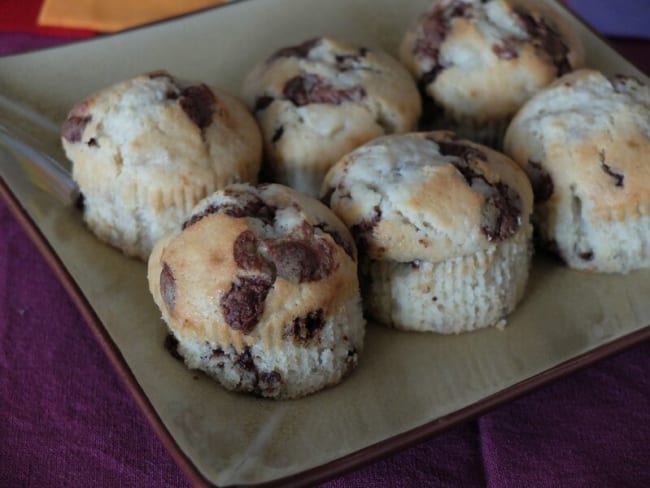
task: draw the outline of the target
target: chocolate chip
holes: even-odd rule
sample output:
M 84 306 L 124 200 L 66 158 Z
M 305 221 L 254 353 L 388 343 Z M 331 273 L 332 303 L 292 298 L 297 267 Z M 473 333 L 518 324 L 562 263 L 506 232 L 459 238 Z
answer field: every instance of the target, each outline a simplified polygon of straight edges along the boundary
M 485 153 L 478 148 L 460 142 L 445 140 L 438 140 L 434 138 L 429 139 L 433 140 L 438 146 L 439 153 L 444 156 L 454 156 L 468 163 L 473 160 L 487 161 L 487 157 Z
M 271 141 L 272 143 L 276 143 L 282 136 L 284 131 L 284 126 L 280 126 L 280 127 L 276 129 L 272 137 Z
M 325 322 L 323 309 L 317 309 L 319 310 L 309 312 L 306 316 L 295 318 L 285 331 L 285 336 L 290 336 L 298 343 L 305 344 L 312 340 L 324 326 Z
M 554 186 L 553 181 L 549 173 L 544 169 L 540 163 L 528 159 L 528 175 L 530 179 L 533 190 L 535 203 L 542 203 L 548 200 L 554 192 Z
M 325 278 L 335 269 L 336 265 L 330 245 L 324 239 L 315 239 L 310 241 L 304 240 L 289 240 L 268 242 L 268 257 L 274 264 L 278 276 L 290 282 L 299 283 L 317 281 Z
M 87 146 L 90 147 L 99 147 L 99 145 L 96 139 L 94 138 L 89 138 L 91 139 L 87 142 Z
M 163 345 L 166 350 L 171 354 L 173 358 L 181 361 L 185 358 L 179 353 L 178 348 L 179 342 L 177 338 L 170 332 L 165 338 Z
M 62 137 L 72 143 L 79 142 L 82 140 L 82 136 L 86 126 L 92 119 L 91 115 L 76 115 L 73 108 L 73 111 L 64 122 L 62 126 L 62 132 L 61 130 Z
M 516 49 L 513 44 L 507 41 L 502 42 L 504 43 L 499 44 L 495 44 L 492 46 L 492 50 L 500 59 L 509 60 L 518 58 L 518 53 Z
M 378 224 L 381 219 L 381 210 L 379 206 L 374 206 L 374 214 L 371 219 L 363 220 L 356 224 L 350 227 L 350 229 L 356 241 L 359 251 L 363 253 L 367 252 L 369 248 L 370 237 L 373 231 L 374 227 Z
M 264 96 L 258 97 L 255 101 L 254 107 L 253 110 L 255 113 L 265 110 L 274 100 L 274 98 L 270 96 Z
M 242 353 L 237 356 L 236 363 L 241 368 L 246 371 L 251 372 L 257 373 L 257 368 L 254 362 L 250 349 L 251 348 L 247 346 L 243 349 Z
M 191 120 L 202 130 L 211 125 L 216 102 L 216 99 L 211 89 L 205 83 L 200 85 L 190 86 L 181 90 L 179 101 L 181 107 Z
M 578 255 L 580 259 L 587 261 L 591 261 L 594 259 L 594 255 L 593 251 L 585 251 L 587 252 L 582 252 Z
M 624 175 L 621 173 L 614 170 L 611 166 L 606 163 L 606 159 L 604 151 L 600 151 L 599 154 L 601 165 L 601 169 L 615 180 L 615 186 L 622 188 L 624 185 Z
M 175 306 L 176 294 L 176 281 L 170 267 L 164 262 L 163 265 L 160 276 L 159 281 L 161 296 L 169 313 L 173 312 Z
M 282 378 L 281 374 L 275 371 L 270 372 L 264 372 L 260 373 L 258 381 L 257 388 L 262 396 L 276 396 L 279 392 L 282 385 Z
M 362 68 L 362 60 L 366 55 L 368 51 L 367 48 L 359 48 L 359 55 L 349 54 L 336 55 L 335 58 L 337 65 L 337 69 L 341 71 L 347 71 Z
M 353 366 L 357 364 L 358 362 L 358 353 L 355 347 L 351 347 L 348 351 L 346 359 L 346 363 L 348 363 L 348 365 Z
M 460 142 L 444 140 L 431 139 L 438 144 L 440 154 L 446 156 L 452 156 L 456 158 L 450 162 L 462 175 L 469 186 L 485 195 L 486 199 L 481 210 L 482 215 L 481 230 L 486 236 L 489 241 L 507 239 L 516 233 L 521 224 L 521 200 L 518 194 L 514 190 L 504 183 L 492 183 L 487 180 L 476 163 L 478 160 L 487 162 L 487 155 L 478 148 Z
M 341 104 L 345 102 L 357 101 L 365 97 L 366 93 L 364 88 L 360 86 L 356 86 L 348 88 L 337 89 L 326 82 L 323 78 L 318 75 L 312 74 L 306 74 L 293 77 L 286 82 L 283 91 L 284 96 L 298 107 L 313 103 L 330 104 Z
M 622 93 L 624 90 L 624 88 L 637 88 L 645 85 L 641 81 L 633 76 L 627 75 L 617 74 L 609 78 L 609 82 L 616 93 Z
M 262 276 L 245 276 L 237 279 L 237 281 L 232 283 L 231 287 L 227 293 L 221 298 L 221 306 L 225 321 L 232 328 L 246 334 L 250 333 L 258 322 L 264 310 L 264 303 L 271 287 L 274 283 L 267 278 Z
M 277 51 L 271 56 L 270 60 L 274 60 L 278 58 L 287 57 L 307 58 L 310 52 L 314 47 L 320 43 L 321 39 L 319 38 L 314 38 L 305 41 L 299 45 L 293 46 L 285 47 Z
M 252 231 L 247 230 L 241 233 L 237 238 L 233 244 L 233 251 L 234 259 L 239 267 L 245 270 L 253 270 L 265 272 L 272 275 L 273 271 L 268 262 L 260 255 L 258 250 L 259 242 L 255 235 Z
M 518 7 L 515 7 L 514 12 L 523 28 L 528 34 L 534 47 L 539 50 L 546 53 L 550 58 L 556 69 L 557 76 L 561 76 L 573 70 L 568 58 L 569 49 L 558 32 L 548 24 L 544 18 L 538 16 L 538 18 Z
M 439 58 L 439 51 L 442 44 L 451 28 L 452 19 L 456 17 L 469 17 L 472 13 L 473 6 L 456 0 L 449 5 L 436 5 L 427 13 L 423 15 L 420 21 L 420 26 L 421 30 L 416 39 L 413 50 L 413 54 L 418 58 L 432 59 L 435 65 L 428 71 L 422 74 L 420 78 L 420 85 L 422 89 L 435 80 L 439 73 L 447 67 L 442 65 Z
M 506 183 L 499 182 L 493 185 L 496 191 L 487 197 L 482 210 L 482 217 L 481 230 L 485 235 L 489 241 L 499 241 L 507 239 L 513 236 L 518 230 L 521 224 L 521 200 L 518 194 L 510 187 Z
M 354 261 L 354 252 L 352 243 L 342 237 L 340 233 L 323 222 L 315 226 L 331 236 L 335 243 L 344 250 L 344 252 L 350 256 Z
M 260 198 L 251 194 L 247 194 L 243 199 L 243 204 L 229 203 L 209 206 L 201 212 L 193 215 L 183 223 L 182 228 L 184 229 L 196 223 L 208 215 L 216 213 L 223 213 L 234 218 L 243 218 L 247 217 L 256 218 L 268 225 L 273 223 L 277 208 L 267 204 Z
M 163 70 L 154 70 L 156 71 L 152 71 L 147 74 L 150 79 L 161 78 L 166 78 L 172 80 L 173 80 L 173 78 L 167 71 Z

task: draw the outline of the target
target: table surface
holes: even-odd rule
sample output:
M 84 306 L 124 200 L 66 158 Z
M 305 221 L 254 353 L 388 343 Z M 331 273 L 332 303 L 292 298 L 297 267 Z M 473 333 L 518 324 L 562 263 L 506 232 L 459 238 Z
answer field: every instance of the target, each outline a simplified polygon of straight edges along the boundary
M 162 445 L 129 394 L 64 289 L 4 204 L 0 202 L 0 429 L 0 486 L 189 486 L 189 482 Z M 650 342 L 646 342 L 564 378 L 467 423 L 461 424 L 431 439 L 322 484 L 326 487 L 359 486 L 650 486 Z M 24 50 L 62 42 L 61 38 L 16 34 L 0 36 L 0 52 Z M 621 52 L 650 73 L 650 43 L 639 40 L 617 39 L 612 42 Z

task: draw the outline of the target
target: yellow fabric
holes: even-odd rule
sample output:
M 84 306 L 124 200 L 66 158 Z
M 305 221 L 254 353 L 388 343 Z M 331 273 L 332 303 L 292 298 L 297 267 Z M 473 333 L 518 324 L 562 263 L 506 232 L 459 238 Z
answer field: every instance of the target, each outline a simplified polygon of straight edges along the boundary
M 103 32 L 112 32 L 179 15 L 207 7 L 224 3 L 228 0 L 44 0 L 38 20 L 39 25 L 86 29 Z

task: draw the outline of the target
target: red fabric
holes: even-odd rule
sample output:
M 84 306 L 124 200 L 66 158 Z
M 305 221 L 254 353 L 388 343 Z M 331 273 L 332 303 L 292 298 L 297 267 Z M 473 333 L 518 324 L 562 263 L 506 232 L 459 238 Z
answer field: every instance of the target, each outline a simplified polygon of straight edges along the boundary
M 90 30 L 82 29 L 72 29 L 37 25 L 37 20 L 43 0 L 0 0 L 0 32 L 21 33 L 32 33 L 53 36 L 61 36 L 71 38 L 85 38 L 94 36 L 95 32 Z

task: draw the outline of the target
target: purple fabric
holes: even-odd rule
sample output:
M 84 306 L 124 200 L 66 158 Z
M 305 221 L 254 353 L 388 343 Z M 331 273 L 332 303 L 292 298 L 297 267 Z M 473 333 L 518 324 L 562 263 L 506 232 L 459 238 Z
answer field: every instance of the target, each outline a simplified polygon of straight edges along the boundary
M 184 487 L 190 484 L 152 431 L 59 282 L 5 206 L 0 201 L 0 486 L 57 486 L 76 487 L 99 486 L 155 486 Z M 379 486 L 403 487 L 430 486 L 552 487 L 561 486 L 650 486 L 650 343 L 644 343 L 500 408 L 472 422 L 462 424 L 430 440 L 323 484 L 327 488 Z M 31 49 L 53 44 L 57 40 L 0 34 L 0 49 Z
M 4 33 L 0 32 L 0 55 L 15 54 L 27 51 L 55 46 L 67 42 L 79 39 L 56 36 L 39 36 L 23 33 Z
M 626 37 L 635 37 L 643 39 L 650 39 L 650 0 L 627 0 L 623 1 L 603 0 L 568 0 L 567 4 L 598 31 L 607 36 Z

